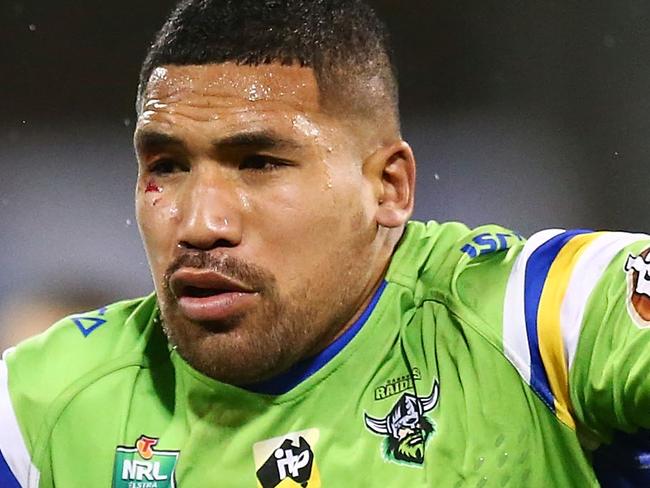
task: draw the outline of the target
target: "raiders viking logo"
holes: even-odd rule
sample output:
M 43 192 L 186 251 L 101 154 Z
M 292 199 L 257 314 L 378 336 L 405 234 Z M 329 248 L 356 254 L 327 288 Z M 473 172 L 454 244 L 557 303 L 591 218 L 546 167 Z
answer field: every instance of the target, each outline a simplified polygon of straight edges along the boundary
M 650 253 L 650 249 L 647 249 L 637 256 L 629 255 L 625 264 L 625 270 L 628 274 L 628 291 L 629 295 L 628 306 L 628 312 L 637 325 L 644 328 L 650 327 L 650 262 L 647 257 Z
M 437 405 L 439 397 L 439 385 L 437 381 L 433 384 L 432 393 L 427 397 L 419 397 L 410 393 L 403 394 L 393 407 L 386 418 L 376 418 L 364 413 L 365 426 L 374 433 L 385 437 L 384 453 L 386 458 L 391 461 L 417 465 L 423 465 L 426 442 L 435 430 L 433 422 L 424 414 L 433 410 Z

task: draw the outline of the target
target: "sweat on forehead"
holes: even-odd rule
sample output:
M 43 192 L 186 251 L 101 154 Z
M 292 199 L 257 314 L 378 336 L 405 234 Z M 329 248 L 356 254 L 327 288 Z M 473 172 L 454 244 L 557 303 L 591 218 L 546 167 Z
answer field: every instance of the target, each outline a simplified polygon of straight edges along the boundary
M 138 95 L 138 111 L 142 110 L 142 102 L 153 71 L 160 67 L 219 64 L 226 63 L 261 68 L 269 65 L 302 66 L 311 69 L 317 82 L 321 110 L 340 116 L 354 126 L 360 121 L 371 121 L 380 129 L 394 128 L 393 133 L 399 132 L 399 121 L 396 71 L 393 64 L 388 32 L 371 7 L 363 0 L 181 0 L 155 37 L 141 68 Z
M 272 101 L 292 105 L 296 110 L 307 111 L 318 110 L 320 97 L 315 77 L 311 69 L 295 66 L 285 66 L 277 64 L 271 64 L 260 66 L 243 66 L 232 63 L 186 66 L 168 66 L 156 68 L 149 79 L 142 103 L 146 104 L 156 100 L 173 100 L 179 97 L 193 97 L 204 98 L 208 105 L 213 98 L 219 98 L 219 104 L 227 103 L 229 99 L 240 102 L 244 100 L 252 103 Z M 146 107 L 142 106 L 140 111 Z
M 155 68 L 151 74 L 138 105 L 138 113 L 140 117 L 159 104 L 182 102 L 204 110 L 204 117 L 213 117 L 218 110 L 247 106 L 251 109 L 261 113 L 268 109 L 282 107 L 286 112 L 302 113 L 325 121 L 321 117 L 346 127 L 348 131 L 374 144 L 370 140 L 390 140 L 399 134 L 399 122 L 389 102 L 383 82 L 376 77 L 366 80 L 361 77 L 354 77 L 346 83 L 318 79 L 318 73 L 310 67 L 272 63 L 251 66 L 227 62 L 198 65 L 168 65 Z

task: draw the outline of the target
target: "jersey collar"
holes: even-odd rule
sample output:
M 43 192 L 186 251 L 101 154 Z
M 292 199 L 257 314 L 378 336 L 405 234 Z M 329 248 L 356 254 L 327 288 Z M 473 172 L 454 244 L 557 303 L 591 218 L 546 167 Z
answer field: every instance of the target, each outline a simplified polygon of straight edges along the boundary
M 383 281 L 375 292 L 370 302 L 359 318 L 339 337 L 326 348 L 317 355 L 296 364 L 289 370 L 277 376 L 265 381 L 245 386 L 244 389 L 256 393 L 260 393 L 272 395 L 280 395 L 286 393 L 310 377 L 317 372 L 327 364 L 350 342 L 364 326 L 378 302 L 388 282 Z

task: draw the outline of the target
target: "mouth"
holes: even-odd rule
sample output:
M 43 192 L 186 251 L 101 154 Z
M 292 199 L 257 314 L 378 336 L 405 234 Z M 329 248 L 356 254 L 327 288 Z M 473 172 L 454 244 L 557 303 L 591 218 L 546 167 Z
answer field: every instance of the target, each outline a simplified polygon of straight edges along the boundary
M 208 270 L 201 270 L 189 268 L 182 268 L 174 273 L 170 279 L 170 288 L 177 301 L 181 313 L 190 320 L 200 322 L 209 322 L 222 321 L 240 314 L 253 305 L 259 296 L 259 292 L 253 288 L 239 281 L 220 273 Z

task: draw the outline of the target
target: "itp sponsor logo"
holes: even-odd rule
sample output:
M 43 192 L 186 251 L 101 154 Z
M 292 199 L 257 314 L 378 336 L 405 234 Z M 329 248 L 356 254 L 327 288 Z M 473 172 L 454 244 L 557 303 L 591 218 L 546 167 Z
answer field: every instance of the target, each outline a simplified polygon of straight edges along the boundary
M 258 483 L 258 488 L 274 488 L 282 486 L 299 486 L 305 488 L 320 488 L 321 484 L 319 471 L 315 458 L 314 447 L 317 443 L 320 435 L 318 429 L 309 429 L 303 431 L 290 433 L 283 436 L 258 442 L 253 447 L 256 469 L 256 476 Z
M 292 445 L 287 449 L 279 448 L 275 451 L 274 456 L 276 460 L 278 475 L 281 480 L 282 480 L 288 477 L 297 478 L 300 476 L 300 471 L 308 466 L 312 460 L 312 456 L 313 454 L 310 449 L 304 449 L 295 454 Z M 304 439 L 301 439 L 304 444 Z

